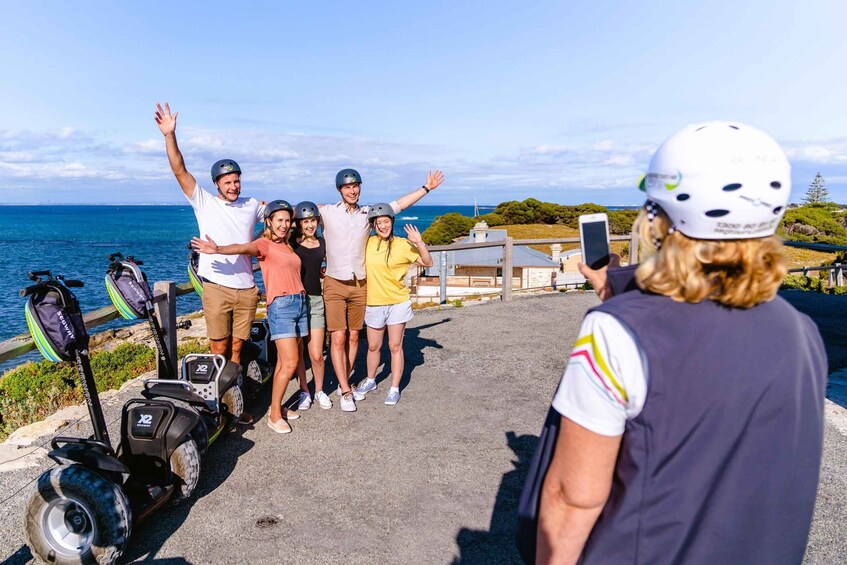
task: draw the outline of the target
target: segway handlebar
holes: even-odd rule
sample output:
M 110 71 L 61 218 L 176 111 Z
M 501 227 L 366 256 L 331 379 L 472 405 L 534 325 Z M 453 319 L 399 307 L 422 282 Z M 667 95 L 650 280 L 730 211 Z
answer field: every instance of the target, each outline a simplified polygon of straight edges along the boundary
M 35 293 L 39 287 L 39 285 L 32 285 L 20 290 L 19 294 L 20 298 L 23 298 L 30 295 Z
M 165 379 L 151 378 L 149 379 L 143 379 L 143 385 L 144 389 L 148 389 L 149 385 L 158 384 L 167 384 L 171 385 L 180 386 L 184 388 L 189 391 L 194 390 L 191 384 L 185 381 L 174 379 Z
M 70 279 L 62 279 L 62 281 L 65 285 L 66 287 L 73 288 L 80 288 L 84 286 L 84 285 L 83 281 Z
M 34 271 L 28 273 L 28 279 L 35 281 L 39 281 L 39 277 L 45 276 L 52 279 L 52 273 L 48 270 L 44 270 L 42 271 Z

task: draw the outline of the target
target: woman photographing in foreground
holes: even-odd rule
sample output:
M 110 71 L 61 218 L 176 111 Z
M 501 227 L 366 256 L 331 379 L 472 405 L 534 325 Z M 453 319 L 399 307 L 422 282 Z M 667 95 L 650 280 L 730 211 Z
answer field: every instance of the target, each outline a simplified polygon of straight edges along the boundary
M 282 407 L 287 386 L 298 365 L 301 339 L 308 334 L 306 296 L 301 279 L 301 260 L 294 252 L 288 242 L 294 213 L 290 204 L 283 200 L 275 200 L 268 204 L 265 211 L 265 228 L 260 237 L 249 243 L 218 246 L 207 234 L 206 239 L 193 238 L 191 243 L 194 249 L 202 253 L 217 254 L 242 254 L 258 257 L 266 292 L 267 313 L 272 339 L 276 346 L 278 355 L 273 380 L 268 426 L 278 433 L 291 433 L 291 428 L 288 421 L 299 418 L 298 414 Z
M 638 289 L 613 297 L 587 313 L 552 405 L 561 418 L 554 452 L 541 488 L 535 561 L 539 563 L 801 563 L 813 513 L 821 454 L 827 366 L 822 340 L 813 322 L 775 294 L 786 272 L 776 231 L 790 197 L 790 165 L 776 142 L 756 128 L 732 122 L 712 122 L 683 128 L 656 151 L 642 185 L 648 199 L 635 224 L 643 246 L 642 260 L 635 274 Z

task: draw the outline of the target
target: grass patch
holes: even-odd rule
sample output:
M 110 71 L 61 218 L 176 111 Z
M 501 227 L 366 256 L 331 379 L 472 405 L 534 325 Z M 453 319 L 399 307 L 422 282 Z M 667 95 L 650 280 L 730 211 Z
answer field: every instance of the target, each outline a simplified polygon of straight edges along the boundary
M 18 428 L 43 419 L 62 408 L 84 402 L 84 396 L 74 364 L 67 362 L 55 363 L 46 360 L 38 362 L 30 362 L 8 371 L 0 381 L 0 441 L 4 440 Z M 119 388 L 124 383 L 156 367 L 154 350 L 144 345 L 124 343 L 109 351 L 95 352 L 91 357 L 91 364 L 98 392 Z M 208 344 L 198 340 L 189 340 L 178 347 L 180 358 L 189 353 L 208 353 Z

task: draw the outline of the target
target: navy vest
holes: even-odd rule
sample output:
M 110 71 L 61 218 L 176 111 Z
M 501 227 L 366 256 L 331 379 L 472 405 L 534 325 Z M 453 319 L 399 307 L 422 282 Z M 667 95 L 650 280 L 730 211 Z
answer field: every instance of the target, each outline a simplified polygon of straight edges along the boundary
M 823 441 L 823 407 L 828 367 L 823 343 L 814 323 L 779 297 L 750 309 L 727 308 L 707 299 L 699 304 L 682 303 L 638 290 L 620 295 L 593 309 L 611 314 L 628 327 L 647 357 L 648 391 L 642 412 L 626 424 L 610 496 L 585 546 L 580 562 L 609 564 L 664 563 L 801 563 L 814 508 Z

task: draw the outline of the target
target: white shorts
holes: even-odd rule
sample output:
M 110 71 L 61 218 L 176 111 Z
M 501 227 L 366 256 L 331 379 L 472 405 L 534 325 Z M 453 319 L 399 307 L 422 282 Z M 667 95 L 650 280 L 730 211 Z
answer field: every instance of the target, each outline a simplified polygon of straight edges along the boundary
M 412 319 L 413 313 L 410 300 L 398 304 L 381 306 L 366 306 L 365 317 L 365 322 L 366 326 L 376 329 L 380 329 L 388 325 L 393 325 L 404 324 Z

